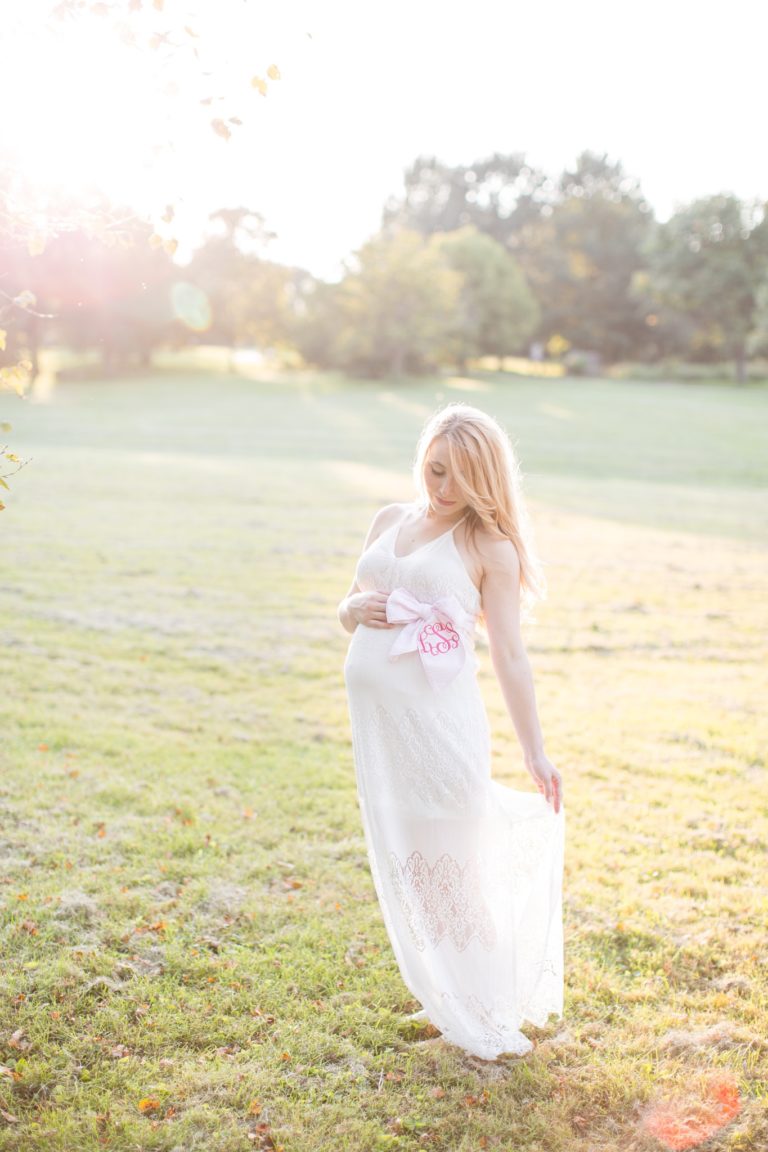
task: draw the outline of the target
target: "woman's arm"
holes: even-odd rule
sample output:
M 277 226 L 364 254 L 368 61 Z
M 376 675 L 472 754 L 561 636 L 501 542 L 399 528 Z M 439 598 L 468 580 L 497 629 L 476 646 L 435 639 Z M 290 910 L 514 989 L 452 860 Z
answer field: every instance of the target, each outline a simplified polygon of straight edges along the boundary
M 520 631 L 520 563 L 515 547 L 509 539 L 485 540 L 479 546 L 483 565 L 482 604 L 493 665 L 510 716 L 513 722 L 528 770 L 548 802 L 553 802 L 555 812 L 559 812 L 563 793 L 561 776 L 545 754 L 542 734 L 538 718 L 532 672 Z
M 359 624 L 377 628 L 389 628 L 393 626 L 387 621 L 386 610 L 387 594 L 380 592 L 362 592 L 354 580 L 348 592 L 338 607 L 338 618 L 346 631 L 353 633 Z M 368 531 L 364 545 L 364 551 L 393 523 L 402 515 L 402 505 L 394 504 L 381 509 L 374 518 Z
M 337 614 L 342 626 L 352 634 L 360 623 L 373 628 L 387 628 L 394 627 L 388 621 L 386 615 L 386 606 L 388 598 L 388 594 L 380 592 L 362 592 L 354 581 L 347 594 L 338 607 Z

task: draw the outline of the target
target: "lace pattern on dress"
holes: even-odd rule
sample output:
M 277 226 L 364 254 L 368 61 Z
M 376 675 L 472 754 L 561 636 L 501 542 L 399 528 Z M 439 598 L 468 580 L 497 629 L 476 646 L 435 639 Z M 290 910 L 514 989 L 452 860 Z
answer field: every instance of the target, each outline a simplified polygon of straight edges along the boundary
M 400 801 L 412 810 L 415 801 L 431 810 L 466 810 L 475 807 L 482 798 L 486 780 L 479 775 L 486 763 L 490 764 L 489 739 L 485 715 L 481 712 L 474 715 L 471 723 L 460 721 L 443 710 L 438 712 L 426 722 L 423 714 L 408 708 L 398 720 L 380 704 L 375 711 L 371 747 L 382 752 L 374 756 L 374 768 L 379 786 L 391 800 Z M 474 750 L 474 757 L 468 755 L 468 749 Z
M 361 589 L 391 592 L 396 586 L 404 584 L 419 599 L 430 602 L 448 595 L 455 595 L 467 612 L 476 616 L 480 608 L 481 597 L 455 548 L 447 553 L 450 561 L 446 568 L 446 551 L 442 552 L 441 567 L 424 568 L 420 550 L 405 557 L 396 557 L 392 551 L 393 539 L 397 531 L 397 525 L 390 530 L 383 533 L 360 558 L 356 570 L 356 581 Z
M 531 1051 L 534 1044 L 516 1027 L 517 1012 L 512 1001 L 498 997 L 490 1004 L 483 1003 L 477 995 L 462 996 L 445 992 L 440 998 L 448 1011 L 449 1025 L 441 1029 L 445 1040 L 465 1047 L 474 1054 L 485 1059 L 494 1059 L 503 1052 L 522 1056 Z
M 445 575 L 434 572 L 427 573 L 417 572 L 407 572 L 408 588 L 416 598 L 430 603 L 445 596 L 455 595 L 467 612 L 476 615 L 479 608 L 479 594 L 472 584 L 468 575 L 462 564 L 462 570 L 466 579 L 467 588 L 457 588 L 455 578 L 452 579 L 450 573 Z
M 435 948 L 448 937 L 458 951 L 464 951 L 472 939 L 476 938 L 489 951 L 496 945 L 496 929 L 489 911 L 483 900 L 479 863 L 474 858 L 462 865 L 447 853 L 438 858 L 432 868 L 420 852 L 415 851 L 402 864 L 395 853 L 390 854 L 390 875 L 394 889 L 418 950 L 423 951 L 428 941 Z
M 517 895 L 526 891 L 538 873 L 551 848 L 551 842 L 555 831 L 551 820 L 544 816 L 516 822 L 505 833 L 486 848 L 489 855 L 489 866 L 504 888 L 511 895 Z

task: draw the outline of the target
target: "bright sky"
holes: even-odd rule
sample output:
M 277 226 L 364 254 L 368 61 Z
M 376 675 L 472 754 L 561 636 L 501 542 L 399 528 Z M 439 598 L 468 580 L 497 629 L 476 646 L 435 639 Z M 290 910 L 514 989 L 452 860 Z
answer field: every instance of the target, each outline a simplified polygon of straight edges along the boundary
M 157 63 L 108 47 L 96 20 L 94 34 L 62 30 L 41 36 L 40 13 L 51 7 L 42 0 L 5 0 L 0 101 L 15 114 L 4 122 L 4 143 L 30 178 L 69 187 L 97 178 L 113 193 L 147 206 L 172 200 L 178 204 L 174 230 L 187 245 L 199 235 L 208 211 L 243 204 L 261 213 L 278 238 L 269 249 L 271 256 L 333 278 L 345 258 L 378 228 L 384 201 L 401 189 L 403 169 L 421 152 L 453 163 L 469 163 L 495 152 L 519 151 L 554 175 L 586 147 L 623 161 L 663 219 L 681 201 L 725 190 L 768 200 L 768 166 L 765 162 L 765 46 L 768 41 L 767 0 L 646 0 L 641 6 L 620 0 L 456 0 L 198 0 L 189 22 L 205 51 L 211 95 L 226 94 L 229 104 L 213 104 L 204 114 L 195 96 L 192 69 L 176 60 L 159 76 Z M 244 121 L 225 144 L 205 124 L 221 107 Z M 263 99 L 248 82 L 273 62 L 282 73 Z M 148 140 L 172 137 L 176 150 L 147 157 Z M 165 0 L 165 18 L 195 6 L 188 0 Z

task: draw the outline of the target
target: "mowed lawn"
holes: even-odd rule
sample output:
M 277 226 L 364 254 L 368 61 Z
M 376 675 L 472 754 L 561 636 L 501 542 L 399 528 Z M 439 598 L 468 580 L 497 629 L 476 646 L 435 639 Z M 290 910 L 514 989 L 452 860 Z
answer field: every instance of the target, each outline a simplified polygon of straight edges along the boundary
M 445 379 L 399 385 L 307 377 L 269 381 L 228 376 L 168 374 L 134 380 L 61 384 L 46 403 L 0 398 L 13 450 L 32 460 L 14 479 L 0 521 L 0 857 L 3 995 L 0 999 L 0 1150 L 234 1152 L 241 1149 L 616 1152 L 688 1148 L 762 1150 L 768 1147 L 768 826 L 766 670 L 768 663 L 768 389 L 577 380 Z M 409 496 L 413 446 L 426 415 L 450 398 L 475 402 L 504 421 L 517 445 L 550 592 L 526 631 L 548 752 L 564 774 L 566 809 L 566 1016 L 537 1031 L 530 1056 L 485 1064 L 435 1042 L 430 1029 L 406 1022 L 416 1006 L 399 977 L 375 902 L 357 808 L 342 672 L 347 637 L 334 616 L 375 508 Z M 482 648 L 481 670 L 494 732 L 495 773 L 515 787 L 531 787 Z

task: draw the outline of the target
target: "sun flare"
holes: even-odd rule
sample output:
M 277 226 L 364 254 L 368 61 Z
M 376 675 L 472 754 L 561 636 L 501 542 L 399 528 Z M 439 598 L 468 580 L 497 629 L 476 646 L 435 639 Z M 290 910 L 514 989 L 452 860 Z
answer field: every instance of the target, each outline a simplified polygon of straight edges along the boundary
M 120 38 L 115 27 L 94 20 L 39 27 L 35 34 L 21 32 L 12 45 L 6 45 L 4 67 L 0 76 L 0 96 L 4 107 L 14 109 L 4 123 L 4 149 L 13 178 L 41 193 L 77 195 L 95 186 L 110 197 L 129 201 L 146 190 L 148 173 L 159 152 L 158 136 L 157 68 L 139 51 Z
M 257 148 L 261 185 L 265 174 L 265 133 L 272 122 L 271 167 L 280 166 L 290 142 L 274 129 L 275 95 L 283 92 L 281 65 L 296 57 L 301 26 L 284 15 L 236 0 L 219 0 L 215 6 L 201 0 L 177 0 L 161 3 L 116 2 L 80 4 L 78 0 L 11 0 L 0 56 L 0 99 L 7 110 L 0 145 L 0 183 L 8 211 L 42 242 L 57 231 L 89 226 L 106 204 L 156 223 L 173 219 L 172 230 L 196 236 L 211 210 L 229 198 L 233 186 L 253 183 Z

